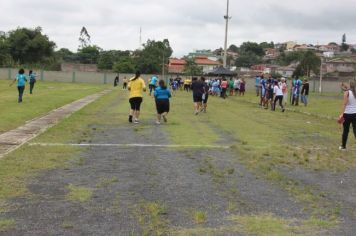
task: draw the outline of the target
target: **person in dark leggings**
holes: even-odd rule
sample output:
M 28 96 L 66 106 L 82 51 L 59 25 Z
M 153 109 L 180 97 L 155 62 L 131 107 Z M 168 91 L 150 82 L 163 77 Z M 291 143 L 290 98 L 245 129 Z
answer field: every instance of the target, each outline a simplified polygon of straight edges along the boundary
M 25 74 L 24 69 L 20 69 L 14 80 L 10 85 L 11 87 L 17 80 L 17 86 L 19 95 L 18 96 L 18 103 L 22 103 L 23 99 L 23 94 L 25 89 L 25 85 L 27 81 L 27 78 Z
M 339 150 L 346 150 L 346 146 L 348 138 L 349 130 L 352 123 L 353 128 L 353 132 L 356 140 L 356 87 L 356 83 L 355 81 L 351 81 L 349 90 L 344 92 L 344 100 L 342 108 L 342 112 L 339 118 L 339 119 L 343 118 L 344 120 L 343 125 L 342 144 L 339 148 Z
M 30 83 L 29 81 L 30 87 L 30 94 L 33 94 L 33 91 L 35 83 L 36 83 L 36 79 L 37 75 L 35 73 L 34 74 L 32 70 L 29 71 L 29 75 Z
M 283 106 L 283 92 L 281 87 L 278 82 L 279 81 L 275 81 L 274 83 L 273 92 L 273 97 L 274 95 L 272 110 L 275 111 L 277 102 L 279 102 L 280 107 L 282 108 L 282 112 L 286 111 L 285 110 Z

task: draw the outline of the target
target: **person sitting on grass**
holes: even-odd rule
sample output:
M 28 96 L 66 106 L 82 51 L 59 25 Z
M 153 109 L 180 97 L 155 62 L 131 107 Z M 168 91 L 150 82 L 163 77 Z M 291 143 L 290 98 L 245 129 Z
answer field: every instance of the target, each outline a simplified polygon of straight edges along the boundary
M 16 76 L 16 77 L 10 85 L 11 87 L 17 80 L 17 86 L 19 95 L 18 96 L 18 103 L 22 103 L 23 99 L 23 94 L 25 89 L 25 85 L 27 81 L 27 77 L 26 77 L 24 69 L 21 68 Z
M 160 80 L 159 83 L 159 87 L 155 89 L 154 94 L 156 106 L 157 114 L 157 118 L 156 123 L 157 125 L 161 124 L 161 118 L 163 118 L 163 120 L 166 124 L 167 120 L 167 116 L 170 110 L 170 104 L 169 100 L 171 97 L 172 96 L 170 91 L 167 87 L 164 81 L 165 80 Z

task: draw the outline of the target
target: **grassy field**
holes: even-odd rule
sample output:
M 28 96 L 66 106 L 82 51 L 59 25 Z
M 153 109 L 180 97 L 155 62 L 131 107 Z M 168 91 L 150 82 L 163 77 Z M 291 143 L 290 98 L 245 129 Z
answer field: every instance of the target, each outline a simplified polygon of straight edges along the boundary
M 171 112 L 168 117 L 168 124 L 162 126 L 172 144 L 230 145 L 236 155 L 236 161 L 241 162 L 258 176 L 277 184 L 287 191 L 292 197 L 306 205 L 311 212 L 310 217 L 297 229 L 294 221 L 283 219 L 270 215 L 232 215 L 230 220 L 237 223 L 232 228 L 210 229 L 198 228 L 173 231 L 173 235 L 211 234 L 225 232 L 242 232 L 254 235 L 294 235 L 290 232 L 312 232 L 318 226 L 325 228 L 334 226 L 338 221 L 339 214 L 336 206 L 328 200 L 326 194 L 316 194 L 311 186 L 301 185 L 296 181 L 282 174 L 280 168 L 299 168 L 313 171 L 342 172 L 356 168 L 356 151 L 341 152 L 337 150 L 341 136 L 341 130 L 334 120 L 317 117 L 322 116 L 336 117 L 339 113 L 342 98 L 333 94 L 326 96 L 310 95 L 310 106 L 294 108 L 295 112 L 289 111 L 282 113 L 278 110 L 274 112 L 258 108 L 257 99 L 252 94 L 245 97 L 231 97 L 225 100 L 210 96 L 208 112 L 194 116 L 191 93 L 179 92 L 171 101 Z M 10 206 L 6 203 L 12 198 L 31 195 L 26 186 L 29 179 L 46 170 L 64 167 L 73 163 L 80 165 L 81 161 L 79 149 L 71 147 L 42 147 L 26 145 L 0 161 L 0 211 L 5 213 Z M 75 142 L 87 142 L 93 131 L 89 125 L 127 125 L 127 114 L 129 107 L 126 93 L 113 92 L 101 98 L 96 102 L 81 110 L 37 138 L 35 142 L 58 143 Z M 59 98 L 56 104 L 100 90 L 104 87 L 86 85 L 60 85 L 63 95 L 57 94 Z M 154 100 L 146 95 L 142 108 L 142 124 L 134 128 L 136 132 L 142 132 L 154 126 L 155 113 Z M 91 198 L 93 189 L 68 184 L 67 200 L 85 202 Z M 152 222 L 158 225 L 162 223 L 161 212 L 166 210 L 152 203 L 142 203 L 137 206 L 140 212 L 147 212 L 152 215 Z M 26 97 L 23 105 L 35 107 L 35 102 L 46 101 L 48 106 L 41 107 L 42 113 L 51 108 L 46 99 L 49 93 L 40 93 L 41 86 L 48 88 L 59 84 L 47 83 L 38 86 L 38 99 Z M 195 210 L 189 215 L 198 226 L 208 220 L 203 210 Z M 114 104 L 118 99 L 124 101 L 120 106 L 113 106 L 109 113 L 100 114 L 100 108 L 109 104 Z M 16 93 L 13 91 L 7 95 L 7 99 L 14 100 L 10 110 L 17 106 Z M 356 144 L 351 134 L 348 148 L 355 149 Z M 4 226 L 16 224 L 12 219 L 5 219 Z M 100 185 L 118 181 L 109 179 L 101 181 Z M 38 116 L 37 109 L 31 113 L 29 108 L 28 116 Z M 142 218 L 140 222 L 144 225 L 146 219 Z M 207 170 L 215 174 L 214 168 Z M 65 227 L 72 228 L 69 222 Z M 0 101 L 0 107 L 6 106 Z M 315 114 L 308 115 L 302 112 Z M 28 118 L 23 118 L 20 123 Z
M 22 104 L 17 104 L 17 98 L 18 94 L 16 85 L 9 87 L 10 81 L 0 80 L 0 108 L 1 112 L 0 121 L 0 133 L 13 129 L 23 124 L 27 121 L 47 113 L 52 110 L 86 96 L 100 91 L 107 87 L 102 85 L 80 84 L 57 83 L 53 82 L 40 82 L 36 83 L 33 96 L 29 94 L 29 86 L 26 87 Z

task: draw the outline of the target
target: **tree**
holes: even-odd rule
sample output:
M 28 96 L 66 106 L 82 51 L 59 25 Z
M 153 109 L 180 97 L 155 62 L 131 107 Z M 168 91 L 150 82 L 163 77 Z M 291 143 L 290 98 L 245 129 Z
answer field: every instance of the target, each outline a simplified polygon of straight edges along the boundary
M 311 76 L 311 72 L 314 72 L 315 74 L 319 73 L 320 68 L 321 60 L 315 53 L 311 51 L 307 51 L 304 55 L 302 59 L 296 69 L 293 75 L 294 76 L 300 77 L 301 76 L 305 76 L 309 77 Z
M 39 26 L 35 29 L 21 28 L 9 32 L 8 42 L 9 46 L 9 50 L 12 57 L 15 61 L 21 64 L 28 63 L 37 63 L 45 60 L 53 55 L 55 46 L 55 43 L 49 40 L 49 39 L 46 35 L 42 34 L 42 30 Z
M 121 59 L 113 65 L 113 68 L 114 72 L 119 73 L 134 73 L 136 70 L 136 65 L 134 59 L 130 57 L 124 57 Z
M 0 37 L 0 65 L 5 66 L 11 64 L 12 58 L 10 52 L 10 48 L 9 43 L 5 34 L 1 34 Z
M 239 49 L 236 45 L 233 44 L 229 46 L 228 51 L 229 51 L 233 52 L 238 53 Z
M 277 63 L 283 66 L 287 66 L 291 64 L 291 63 L 295 63 L 299 62 L 303 59 L 306 52 L 298 51 L 300 52 L 282 52 L 278 58 L 277 61 Z
M 264 56 L 265 54 L 264 48 L 258 44 L 253 42 L 244 42 L 240 47 L 240 53 L 246 53 L 248 54 L 249 52 L 253 53 L 258 56 Z
M 269 42 L 271 43 L 263 42 L 258 45 L 264 49 L 269 48 L 274 48 L 274 42 L 273 41 Z
M 262 58 L 254 53 L 250 51 L 249 52 L 245 52 L 241 54 L 240 54 L 239 58 L 237 58 L 236 62 L 236 66 L 239 67 L 250 67 L 253 65 L 259 64 L 262 62 Z
M 91 38 L 86 28 L 86 27 L 83 26 L 80 32 L 79 43 L 80 41 L 79 49 L 80 49 L 90 46 L 90 38 Z
M 202 75 L 203 73 L 203 68 L 197 65 L 194 59 L 192 58 L 185 58 L 186 62 L 186 64 L 183 72 L 187 75 L 190 76 L 195 76 Z
M 89 46 L 79 49 L 77 54 L 76 55 L 76 61 L 77 59 L 80 63 L 87 64 L 97 64 L 99 59 L 100 53 L 102 50 L 101 48 L 95 45 L 93 46 Z
M 136 53 L 136 57 L 137 69 L 141 71 L 141 73 L 154 74 L 163 72 L 162 71 L 162 64 L 168 64 L 168 60 L 170 56 L 171 56 L 173 52 L 171 47 L 170 46 L 168 39 L 163 39 L 165 40 L 161 41 L 148 40 L 146 44 L 143 45 L 144 47 L 142 51 L 137 51 Z
M 342 39 L 341 50 L 343 51 L 347 51 L 349 49 L 349 45 L 347 44 L 346 43 L 346 34 L 343 34 Z

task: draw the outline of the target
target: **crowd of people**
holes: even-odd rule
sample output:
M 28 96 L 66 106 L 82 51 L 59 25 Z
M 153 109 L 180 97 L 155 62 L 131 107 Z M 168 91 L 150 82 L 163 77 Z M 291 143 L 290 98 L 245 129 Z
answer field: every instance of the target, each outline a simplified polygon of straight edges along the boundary
M 287 104 L 288 98 L 292 106 L 298 106 L 300 101 L 306 106 L 308 105 L 309 83 L 307 79 L 304 79 L 303 81 L 296 77 L 292 79 L 289 86 L 286 78 L 276 78 L 269 75 L 268 76 L 262 75 L 257 75 L 255 79 L 256 96 L 260 97 L 260 101 L 259 105 L 263 108 L 268 109 L 270 105 L 271 110 L 275 111 L 277 103 L 277 101 L 283 113 Z

